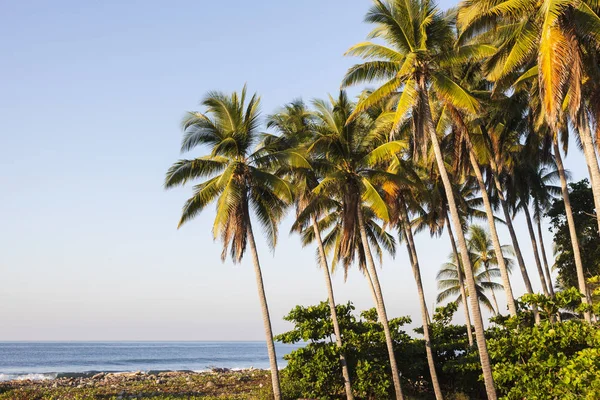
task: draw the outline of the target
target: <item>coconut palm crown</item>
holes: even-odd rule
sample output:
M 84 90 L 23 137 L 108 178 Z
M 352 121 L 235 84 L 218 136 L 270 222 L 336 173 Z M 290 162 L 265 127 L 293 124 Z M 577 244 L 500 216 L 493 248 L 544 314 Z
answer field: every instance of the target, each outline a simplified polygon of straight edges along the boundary
M 213 226 L 214 239 L 220 238 L 223 244 L 222 259 L 226 258 L 228 248 L 234 262 L 239 262 L 243 257 L 247 242 L 247 232 L 250 225 L 250 211 L 253 211 L 264 230 L 268 245 L 274 249 L 277 240 L 278 224 L 292 198 L 292 192 L 288 183 L 269 171 L 265 166 L 270 159 L 254 148 L 260 139 L 259 99 L 255 93 L 247 102 L 246 86 L 239 96 L 236 92 L 230 96 L 217 92 L 209 92 L 202 102 L 207 112 L 188 112 L 182 123 L 184 134 L 181 147 L 181 152 L 188 152 L 200 146 L 207 147 L 210 154 L 191 159 L 181 159 L 174 163 L 168 171 L 165 180 L 165 187 L 170 188 L 186 184 L 194 179 L 206 179 L 194 186 L 192 196 L 184 204 L 179 226 L 194 218 L 212 202 L 216 202 L 216 215 Z

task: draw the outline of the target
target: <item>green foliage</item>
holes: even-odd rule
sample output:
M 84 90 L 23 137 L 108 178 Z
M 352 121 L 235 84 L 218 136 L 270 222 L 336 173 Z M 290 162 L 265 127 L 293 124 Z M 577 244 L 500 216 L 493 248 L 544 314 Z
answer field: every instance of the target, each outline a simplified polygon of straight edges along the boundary
M 600 242 L 594 204 L 593 195 L 587 179 L 578 182 L 569 184 L 570 188 L 570 200 L 580 247 L 584 272 L 587 278 L 600 274 Z M 575 265 L 568 225 L 566 219 L 563 199 L 556 199 L 547 214 L 551 219 L 551 230 L 554 234 L 554 243 L 558 254 L 555 265 L 559 272 L 558 282 L 563 287 L 578 287 Z
M 531 318 L 524 317 L 529 311 L 521 312 L 517 317 L 494 320 L 501 325 L 489 330 L 488 347 L 493 365 L 494 378 L 498 389 L 505 399 L 597 399 L 600 383 L 600 331 L 597 326 L 590 325 L 579 319 L 574 319 L 558 323 L 554 317 L 560 309 L 576 307 L 581 303 L 582 294 L 573 289 L 556 294 L 554 299 L 541 295 L 526 295 L 521 298 L 520 305 L 525 307 L 538 306 L 542 315 L 546 317 L 539 325 L 531 324 Z
M 288 365 L 283 372 L 284 386 L 290 387 L 289 382 L 295 382 L 292 393 L 286 395 L 314 398 L 328 398 L 333 395 L 343 393 L 343 381 L 339 359 L 340 350 L 332 339 L 333 331 L 328 303 L 322 301 L 319 305 L 306 307 L 296 306 L 284 319 L 294 323 L 294 329 L 281 335 L 276 336 L 276 340 L 285 343 L 295 343 L 301 341 L 308 341 L 307 345 L 286 356 Z M 393 386 L 383 327 L 377 321 L 377 314 L 375 309 L 363 311 L 358 318 L 354 313 L 355 307 L 349 303 L 336 306 L 340 327 L 343 333 L 343 350 L 347 360 L 355 393 L 358 397 L 369 398 L 386 398 L 393 392 Z M 391 319 L 389 323 L 393 338 L 396 354 L 406 352 L 413 344 L 412 339 L 400 328 L 411 320 L 407 317 Z M 403 372 L 410 369 L 407 362 L 413 363 L 415 359 L 422 370 L 425 361 L 424 353 L 411 360 L 403 359 L 407 365 L 403 365 L 399 357 L 400 367 Z
M 482 383 L 479 379 L 481 372 L 478 355 L 475 348 L 469 348 L 466 326 L 452 324 L 452 319 L 458 308 L 458 303 L 452 302 L 445 306 L 436 308 L 430 327 L 430 332 L 435 363 L 438 368 L 438 378 L 446 393 L 465 393 L 476 399 L 485 394 L 485 390 Z M 422 328 L 416 328 L 415 332 L 422 333 Z
M 275 338 L 283 343 L 309 342 L 306 346 L 287 355 L 288 366 L 283 370 L 283 385 L 287 398 L 303 397 L 325 399 L 343 395 L 343 382 L 339 358 L 341 352 L 334 341 L 328 303 L 323 302 L 318 305 L 306 307 L 296 306 L 284 319 L 294 323 L 294 329 Z M 375 309 L 366 310 L 356 317 L 352 303 L 336 306 L 343 337 L 343 349 L 349 368 L 354 392 L 357 398 L 374 399 L 390 398 L 394 392 L 383 330 L 378 322 Z M 457 306 L 453 303 L 446 307 L 437 309 L 431 327 L 433 340 L 432 345 L 441 383 L 447 392 L 463 392 L 476 395 L 481 393 L 482 385 L 478 380 L 480 370 L 476 352 L 468 347 L 465 327 L 449 324 Z M 412 338 L 400 328 L 411 321 L 409 317 L 402 317 L 389 320 L 394 342 L 394 349 L 403 380 L 403 386 L 407 392 L 428 398 L 432 393 L 423 340 Z M 416 329 L 420 334 L 423 329 Z

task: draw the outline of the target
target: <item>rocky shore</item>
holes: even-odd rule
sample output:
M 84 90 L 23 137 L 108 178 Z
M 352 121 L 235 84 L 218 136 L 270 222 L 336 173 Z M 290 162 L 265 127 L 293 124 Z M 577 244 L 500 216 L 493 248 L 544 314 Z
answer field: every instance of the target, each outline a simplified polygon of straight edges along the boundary
M 157 371 L 125 373 L 67 374 L 52 380 L 14 380 L 0 383 L 0 399 L 23 400 L 44 399 L 42 400 L 71 399 L 76 400 L 99 399 L 107 400 L 134 399 L 178 400 L 183 399 L 229 399 L 233 400 L 244 399 L 268 399 L 270 391 L 270 379 L 268 371 L 252 369 L 238 371 L 216 368 L 209 372 L 175 371 Z

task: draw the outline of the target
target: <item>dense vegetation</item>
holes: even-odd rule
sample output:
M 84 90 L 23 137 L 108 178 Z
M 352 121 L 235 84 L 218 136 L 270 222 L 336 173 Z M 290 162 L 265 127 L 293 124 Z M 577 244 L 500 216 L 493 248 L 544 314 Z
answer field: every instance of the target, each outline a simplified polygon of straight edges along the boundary
M 167 172 L 165 188 L 198 181 L 183 209 L 180 225 L 191 220 L 212 203 L 217 203 L 213 234 L 223 242 L 223 255 L 238 263 L 249 249 L 255 272 L 269 354 L 273 397 L 279 400 L 287 394 L 324 397 L 404 399 L 405 393 L 432 393 L 437 400 L 459 393 L 477 398 L 594 398 L 597 387 L 597 336 L 598 256 L 600 217 L 600 172 L 597 155 L 600 126 L 600 2 L 587 0 L 463 0 L 457 8 L 443 13 L 428 0 L 374 0 L 364 20 L 374 27 L 367 41 L 351 46 L 346 55 L 363 59 L 342 77 L 342 88 L 369 83 L 355 102 L 344 91 L 309 104 L 296 99 L 262 121 L 257 94 L 209 92 L 203 100 L 204 112 L 189 112 L 183 122 L 182 153 L 203 147 L 206 155 L 177 161 Z M 289 317 L 297 329 L 278 338 L 284 341 L 311 339 L 310 346 L 292 355 L 282 389 L 253 222 L 262 228 L 268 244 L 275 248 L 282 218 L 293 208 L 296 214 L 292 230 L 301 235 L 303 245 L 315 244 L 327 291 L 327 304 L 293 310 Z M 395 253 L 399 242 L 406 246 L 418 294 L 422 341 L 416 341 L 400 329 L 406 318 L 388 318 L 376 265 L 384 252 Z M 421 276 L 421 265 L 413 235 L 424 230 L 437 237 L 446 232 L 452 248 L 450 260 L 439 273 L 440 300 L 455 298 L 465 315 L 467 328 L 450 326 L 449 318 L 459 305 L 441 311 L 432 319 L 426 305 Z M 329 271 L 358 267 L 372 293 L 375 308 L 354 316 L 351 305 L 337 307 Z M 585 183 L 569 184 L 562 157 L 573 138 L 584 153 L 591 189 Z M 542 237 L 543 218 L 550 216 L 557 253 L 558 278 L 553 277 Z M 500 314 L 496 296 L 505 299 L 509 313 L 495 316 L 495 325 L 486 329 L 481 312 L 482 305 Z M 528 237 L 517 236 L 512 222 L 518 217 L 527 223 Z M 513 279 L 522 279 L 527 293 L 518 301 L 512 287 Z M 502 246 L 497 232 L 506 225 L 511 243 Z M 531 246 L 534 260 L 524 260 L 523 246 Z M 534 293 L 532 280 L 539 281 L 543 293 Z M 474 226 L 473 219 L 482 220 L 486 227 Z M 509 275 L 514 268 L 520 277 Z
M 575 318 L 559 323 L 555 317 L 560 311 L 581 305 L 580 296 L 576 290 L 568 290 L 552 298 L 541 295 L 529 295 L 521 299 L 518 317 L 496 317 L 494 325 L 485 331 L 498 393 L 509 399 L 597 399 L 600 395 L 600 329 Z M 294 329 L 275 338 L 283 343 L 309 342 L 306 346 L 285 356 L 289 363 L 283 372 L 285 395 L 289 398 L 314 398 L 323 399 L 343 397 L 343 381 L 338 360 L 340 351 L 344 351 L 348 356 L 349 369 L 355 393 L 359 398 L 380 399 L 392 397 L 393 391 L 389 368 L 385 355 L 385 341 L 374 309 L 364 311 L 357 317 L 351 304 L 337 306 L 337 312 L 344 335 L 344 346 L 341 350 L 329 339 L 333 333 L 328 305 L 324 302 L 315 306 L 294 308 L 285 319 L 294 323 Z M 476 351 L 468 345 L 466 325 L 451 325 L 452 316 L 458 310 L 455 302 L 445 307 L 438 308 L 430 325 L 433 351 L 438 369 L 438 378 L 444 393 L 454 398 L 485 398 L 485 388 L 480 378 L 480 367 Z M 408 394 L 417 398 L 433 397 L 425 356 L 424 340 L 410 336 L 400 328 L 411 318 L 404 317 L 389 320 L 393 329 L 395 354 L 402 372 L 403 387 Z M 538 305 L 543 315 L 540 324 L 535 324 L 531 305 Z M 421 327 L 415 332 L 422 333 Z

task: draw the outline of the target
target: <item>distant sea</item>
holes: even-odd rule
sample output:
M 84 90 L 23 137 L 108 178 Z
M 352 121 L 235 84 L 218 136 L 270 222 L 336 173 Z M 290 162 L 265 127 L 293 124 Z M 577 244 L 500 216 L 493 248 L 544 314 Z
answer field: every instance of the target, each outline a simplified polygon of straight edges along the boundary
M 181 370 L 204 371 L 214 367 L 236 369 L 250 368 L 269 369 L 266 342 L 0 342 L 0 381 L 16 379 L 52 379 L 68 373 L 79 373 L 95 371 L 102 372 L 116 372 L 170 370 Z M 279 369 L 285 366 L 283 356 L 304 345 L 302 344 L 292 345 L 276 344 Z

